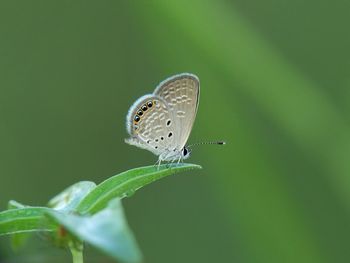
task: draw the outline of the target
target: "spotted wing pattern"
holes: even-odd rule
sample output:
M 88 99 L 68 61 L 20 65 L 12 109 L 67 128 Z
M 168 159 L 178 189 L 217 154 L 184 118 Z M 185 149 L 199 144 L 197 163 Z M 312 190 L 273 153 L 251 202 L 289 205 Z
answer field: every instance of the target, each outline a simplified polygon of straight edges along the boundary
M 182 74 L 175 75 L 161 82 L 155 90 L 153 94 L 164 99 L 167 104 L 169 111 L 173 113 L 174 122 L 173 123 L 174 127 L 173 126 L 175 140 L 177 144 L 176 146 L 180 151 L 185 146 L 193 126 L 197 111 L 199 102 L 200 88 L 199 78 L 194 75 L 189 73 L 184 73 Z
M 150 151 L 157 155 L 160 155 L 170 151 L 170 146 L 174 144 L 174 138 L 173 133 L 171 130 L 171 126 L 173 115 L 169 110 L 167 103 L 160 97 L 152 94 L 143 96 L 132 105 L 127 116 L 127 128 L 131 138 L 124 140 L 128 143 Z

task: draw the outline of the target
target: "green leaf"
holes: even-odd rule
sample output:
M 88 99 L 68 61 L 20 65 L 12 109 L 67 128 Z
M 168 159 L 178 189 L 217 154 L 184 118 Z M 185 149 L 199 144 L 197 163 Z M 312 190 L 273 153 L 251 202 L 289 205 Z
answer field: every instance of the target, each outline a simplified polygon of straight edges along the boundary
M 92 216 L 82 216 L 71 214 L 67 214 L 52 210 L 47 212 L 48 216 L 64 227 L 68 231 L 73 235 L 86 242 L 105 253 L 116 259 L 124 262 L 133 263 L 140 262 L 142 256 L 132 233 L 128 226 L 125 218 L 120 200 L 116 199 L 110 202 L 107 208 L 106 208 Z
M 31 235 L 31 232 L 26 232 L 24 233 L 16 233 L 12 234 L 10 238 L 11 240 L 11 246 L 14 251 L 18 250 L 24 246 Z M 30 206 L 27 206 L 14 200 L 10 200 L 8 203 L 8 209 L 15 209 L 28 207 Z
M 25 208 L 12 209 L 0 212 L 0 235 L 4 235 L 18 233 L 22 233 L 36 231 L 50 231 L 54 230 L 54 225 L 46 220 L 45 221 L 44 213 L 50 210 L 49 208 L 41 207 L 23 207 Z
M 158 166 L 152 166 L 142 167 L 130 170 L 114 176 L 106 180 L 100 184 L 87 195 L 77 207 L 77 211 L 83 214 L 86 213 L 94 213 L 104 208 L 110 200 L 117 197 L 121 198 L 132 195 L 138 189 L 150 183 L 169 175 L 194 169 L 200 169 L 202 166 L 191 164 L 178 164 L 173 166 L 165 165 L 161 165 L 158 170 Z
M 70 186 L 59 194 L 54 197 L 49 201 L 48 206 L 56 210 L 66 211 L 70 211 L 75 209 L 82 199 L 96 187 L 96 185 L 94 182 L 86 181 L 81 181 Z

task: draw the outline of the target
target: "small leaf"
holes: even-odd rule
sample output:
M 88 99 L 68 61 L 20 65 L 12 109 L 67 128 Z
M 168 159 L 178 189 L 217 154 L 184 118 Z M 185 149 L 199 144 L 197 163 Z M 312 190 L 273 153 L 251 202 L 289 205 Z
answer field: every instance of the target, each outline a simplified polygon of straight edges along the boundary
M 56 210 L 69 211 L 74 210 L 80 202 L 89 192 L 97 186 L 94 182 L 86 181 L 81 181 L 70 186 L 59 194 L 57 195 L 49 201 L 48 206 Z
M 121 198 L 132 195 L 138 189 L 152 182 L 169 175 L 184 171 L 201 168 L 201 166 L 192 164 L 179 164 L 177 165 L 173 165 L 169 167 L 169 165 L 161 165 L 158 170 L 158 166 L 150 166 L 133 169 L 114 176 L 106 180 L 100 184 L 94 189 L 81 201 L 76 210 L 81 213 L 94 213 L 104 208 L 112 198 Z
M 29 232 L 36 231 L 51 231 L 54 229 L 54 225 L 46 220 L 45 221 L 44 213 L 52 209 L 43 207 L 23 207 L 25 208 L 12 209 L 0 212 L 0 235 L 5 235 L 9 234 Z
M 71 214 L 67 214 L 52 210 L 47 212 L 48 216 L 64 227 L 73 235 L 116 259 L 125 262 L 132 263 L 141 262 L 141 254 L 134 237 L 126 222 L 120 200 L 116 199 L 110 202 L 107 208 L 92 216 L 82 216 Z

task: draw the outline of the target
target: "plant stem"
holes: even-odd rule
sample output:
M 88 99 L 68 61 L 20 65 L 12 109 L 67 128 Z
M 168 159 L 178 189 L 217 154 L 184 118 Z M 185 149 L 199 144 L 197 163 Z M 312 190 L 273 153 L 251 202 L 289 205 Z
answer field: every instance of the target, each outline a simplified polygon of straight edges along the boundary
M 72 246 L 70 246 L 70 250 L 72 255 L 73 263 L 83 263 L 83 249 L 77 249 L 76 247 Z

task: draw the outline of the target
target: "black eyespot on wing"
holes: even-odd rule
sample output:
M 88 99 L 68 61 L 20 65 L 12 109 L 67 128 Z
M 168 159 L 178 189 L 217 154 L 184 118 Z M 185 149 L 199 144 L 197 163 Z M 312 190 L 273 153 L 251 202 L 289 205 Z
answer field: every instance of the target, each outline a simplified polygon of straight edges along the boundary
M 164 137 L 162 135 L 161 140 L 164 140 Z
M 150 109 L 153 105 L 153 102 L 152 101 L 148 101 L 147 104 L 147 105 Z
M 146 111 L 148 108 L 146 104 L 145 104 L 141 106 L 142 111 Z
M 160 140 L 156 139 L 155 138 L 155 142 L 158 142 Z
M 174 134 L 172 132 L 169 132 L 168 136 L 169 138 Z
M 150 140 L 147 140 L 148 145 L 150 142 Z
M 155 149 L 158 149 L 158 146 L 155 146 Z
M 167 120 L 166 125 L 169 126 L 170 126 L 171 122 L 171 120 Z
M 137 115 L 142 116 L 143 115 L 143 111 L 141 110 L 140 109 L 137 113 Z
M 140 120 L 140 117 L 137 115 L 134 116 L 134 121 L 137 122 Z

